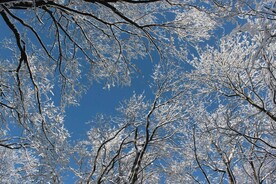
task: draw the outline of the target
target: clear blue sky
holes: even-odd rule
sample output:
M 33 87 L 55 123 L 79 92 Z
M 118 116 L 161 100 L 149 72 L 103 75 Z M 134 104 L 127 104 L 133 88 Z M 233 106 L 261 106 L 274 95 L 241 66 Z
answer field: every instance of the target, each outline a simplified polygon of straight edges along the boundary
M 132 76 L 132 81 L 130 86 L 119 86 L 113 87 L 109 89 L 103 89 L 104 84 L 95 82 L 90 88 L 87 93 L 82 96 L 79 106 L 72 106 L 67 108 L 65 120 L 65 126 L 69 131 L 71 135 L 71 141 L 79 138 L 84 138 L 87 130 L 91 129 L 91 124 L 86 123 L 90 121 L 98 114 L 115 115 L 116 113 L 116 109 L 123 100 L 127 99 L 132 96 L 134 92 L 137 94 L 145 93 L 149 97 L 152 95 L 149 86 L 151 80 L 151 76 L 153 68 L 153 64 L 159 61 L 151 61 L 146 59 L 135 62 L 141 71 L 141 73 L 134 73 Z

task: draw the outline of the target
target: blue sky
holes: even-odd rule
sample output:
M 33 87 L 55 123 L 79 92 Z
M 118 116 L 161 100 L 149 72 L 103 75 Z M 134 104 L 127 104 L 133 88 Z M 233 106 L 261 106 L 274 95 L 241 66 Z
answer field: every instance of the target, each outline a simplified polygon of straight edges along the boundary
M 90 121 L 98 114 L 112 115 L 116 115 L 116 109 L 122 101 L 127 99 L 133 95 L 134 93 L 139 94 L 143 93 L 149 97 L 151 95 L 151 90 L 149 86 L 151 80 L 151 76 L 153 68 L 153 65 L 159 61 L 151 61 L 147 59 L 136 61 L 136 64 L 140 71 L 132 74 L 132 80 L 130 86 L 116 86 L 109 89 L 104 89 L 104 84 L 95 82 L 89 89 L 86 94 L 83 94 L 78 106 L 72 106 L 67 108 L 66 113 L 65 122 L 65 126 L 69 131 L 71 135 L 71 140 L 73 140 L 81 138 L 85 138 L 86 132 L 88 130 L 91 128 L 91 124 L 87 123 Z

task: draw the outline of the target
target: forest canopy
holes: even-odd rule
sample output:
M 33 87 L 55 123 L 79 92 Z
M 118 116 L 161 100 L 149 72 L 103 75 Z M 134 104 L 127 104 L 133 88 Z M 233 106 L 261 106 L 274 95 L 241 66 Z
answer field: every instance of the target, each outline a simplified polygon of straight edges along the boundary
M 209 0 L 1 0 L 0 5 L 1 24 L 0 39 L 0 167 L 0 183 L 64 183 L 68 180 L 78 183 L 263 183 L 276 183 L 276 177 L 276 42 L 276 3 L 271 0 L 231 0 L 227 1 Z M 111 91 L 117 86 L 124 88 L 135 85 L 134 78 L 140 75 L 146 69 L 141 65 L 141 61 L 150 63 L 153 72 L 145 78 L 144 89 L 150 89 L 151 94 L 134 92 L 131 97 L 119 102 L 115 114 L 99 114 L 92 118 L 89 129 L 83 139 L 72 140 L 64 118 L 69 107 L 79 104 L 83 95 L 96 85 Z

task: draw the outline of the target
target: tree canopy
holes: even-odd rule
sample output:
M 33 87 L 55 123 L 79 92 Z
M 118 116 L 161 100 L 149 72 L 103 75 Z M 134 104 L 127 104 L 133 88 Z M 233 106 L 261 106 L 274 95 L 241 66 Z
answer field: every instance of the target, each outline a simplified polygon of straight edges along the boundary
M 276 64 L 275 60 L 276 46 L 276 3 L 271 0 L 232 0 L 226 1 L 208 0 L 17 0 L 2 0 L 0 4 L 1 23 L 0 70 L 0 183 L 63 183 L 66 176 L 78 183 L 242 183 L 276 183 Z M 91 129 L 87 131 L 87 139 L 70 141 L 70 133 L 64 124 L 64 118 L 67 107 L 78 104 L 82 95 L 96 83 L 112 91 L 113 86 L 131 86 L 132 79 L 144 68 L 137 65 L 142 59 L 152 63 L 153 69 L 147 88 L 151 89 L 152 93 L 150 97 L 145 93 L 140 94 L 134 93 L 132 97 L 121 102 L 116 113 L 111 115 L 99 114 L 91 120 Z

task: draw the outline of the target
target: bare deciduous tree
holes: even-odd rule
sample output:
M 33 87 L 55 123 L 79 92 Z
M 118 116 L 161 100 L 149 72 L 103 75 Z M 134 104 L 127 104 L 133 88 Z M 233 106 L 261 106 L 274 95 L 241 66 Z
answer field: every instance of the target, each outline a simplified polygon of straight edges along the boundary
M 242 0 L 236 1 L 151 0 L 5 0 L 0 2 L 1 26 L 5 31 L 1 32 L 0 85 L 0 141 L 1 161 L 0 181 L 4 183 L 11 181 L 18 183 L 62 183 L 64 174 L 69 171 L 76 177 L 79 183 L 156 183 L 160 182 L 177 183 L 275 183 L 275 158 L 276 85 L 275 70 L 275 3 L 269 0 L 257 1 Z M 151 86 L 153 97 L 135 94 L 118 108 L 118 115 L 110 117 L 100 115 L 92 121 L 87 140 L 77 141 L 75 145 L 68 143 L 69 132 L 64 126 L 64 112 L 67 106 L 78 104 L 78 100 L 93 82 L 103 82 L 106 89 L 118 85 L 130 85 L 132 75 L 140 69 L 135 66 L 139 59 L 154 59 L 159 55 L 153 72 Z M 212 36 L 218 43 L 206 41 Z M 222 38 L 215 36 L 220 34 L 221 30 L 225 30 Z M 187 60 L 191 69 L 187 72 Z M 56 103 L 56 98 L 60 98 L 60 103 Z M 231 25 L 224 25 L 231 20 Z

